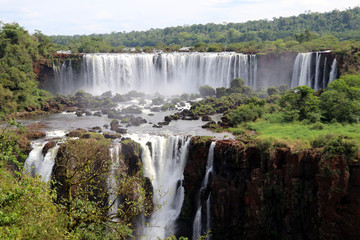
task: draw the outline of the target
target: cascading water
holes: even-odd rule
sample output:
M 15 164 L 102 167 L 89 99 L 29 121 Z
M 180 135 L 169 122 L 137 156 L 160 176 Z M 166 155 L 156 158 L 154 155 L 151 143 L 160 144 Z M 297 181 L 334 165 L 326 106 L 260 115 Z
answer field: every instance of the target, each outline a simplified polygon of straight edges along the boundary
M 32 151 L 30 152 L 28 157 L 25 161 L 24 165 L 24 169 L 33 176 L 38 175 L 43 179 L 43 181 L 47 182 L 51 179 L 51 175 L 52 169 L 54 165 L 56 156 L 60 145 L 56 144 L 53 148 L 50 148 L 44 156 L 43 153 L 43 149 L 47 142 L 43 140 L 38 141 L 34 141 L 31 143 L 32 147 Z M 66 133 L 63 131 L 55 131 L 53 132 L 47 132 L 46 135 L 47 138 L 63 137 Z
M 337 62 L 335 58 L 334 58 L 333 62 L 331 66 L 331 71 L 329 77 L 329 83 L 334 81 L 337 77 Z
M 209 177 L 213 174 L 213 169 L 214 151 L 216 144 L 216 142 L 212 142 L 209 148 L 208 159 L 207 157 L 206 173 L 202 182 L 202 184 L 198 194 L 197 205 L 197 211 L 194 219 L 193 226 L 193 234 L 192 239 L 195 240 L 199 238 L 199 237 L 202 233 L 202 215 L 201 210 L 202 210 L 201 199 L 200 199 L 202 191 L 204 191 L 208 186 L 209 181 Z M 210 193 L 206 201 L 206 228 L 204 232 L 206 232 L 210 227 Z
M 93 94 L 100 94 L 106 91 L 121 92 L 126 92 L 130 90 L 134 90 L 148 92 L 158 92 L 167 94 L 189 92 L 197 92 L 200 85 L 209 85 L 213 87 L 229 87 L 232 79 L 239 77 L 243 78 L 246 84 L 253 87 L 257 86 L 256 80 L 257 64 L 256 55 L 249 55 L 238 53 L 220 52 L 222 53 L 176 53 L 148 54 L 144 53 L 140 54 L 84 54 L 79 71 L 76 75 L 69 61 L 64 63 L 55 75 L 56 79 L 55 84 L 56 88 L 55 91 L 59 93 L 73 93 L 78 90 L 82 89 Z
M 139 142 L 142 148 L 142 156 L 144 175 L 151 179 L 154 190 L 153 197 L 153 201 L 156 210 L 151 216 L 148 224 L 143 223 L 140 230 L 142 239 L 155 239 L 159 238 L 164 239 L 169 235 L 175 232 L 175 222 L 180 213 L 184 197 L 184 190 L 182 185 L 183 175 L 188 153 L 188 148 L 191 138 L 187 136 L 160 136 L 144 134 L 143 135 L 133 134 L 129 136 L 135 141 Z
M 329 74 L 330 66 L 327 65 L 328 63 L 329 50 L 324 52 L 320 52 L 312 53 L 313 52 L 305 53 L 299 53 L 296 58 L 294 63 L 292 79 L 291 84 L 291 88 L 303 85 L 307 85 L 315 90 L 326 87 L 328 83 L 334 80 L 337 76 L 337 63 L 335 57 L 331 68 L 331 72 Z
M 117 140 L 112 143 L 110 150 L 111 164 L 109 176 L 107 184 L 108 184 L 108 201 L 110 208 L 108 214 L 112 221 L 116 221 L 118 220 L 114 217 L 117 215 L 119 203 L 118 192 L 117 177 L 119 172 L 120 166 L 120 159 L 119 159 L 121 147 L 121 143 Z

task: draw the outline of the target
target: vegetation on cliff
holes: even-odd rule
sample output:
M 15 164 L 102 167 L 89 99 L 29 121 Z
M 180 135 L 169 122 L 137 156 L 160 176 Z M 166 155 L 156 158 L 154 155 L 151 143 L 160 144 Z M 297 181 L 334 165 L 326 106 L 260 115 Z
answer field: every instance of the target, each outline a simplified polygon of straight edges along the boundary
M 260 89 L 256 92 L 244 85 L 243 79 L 234 79 L 230 87 L 223 96 L 216 98 L 212 97 L 208 97 L 192 106 L 190 110 L 190 114 L 199 116 L 217 113 L 223 113 L 222 121 L 215 123 L 203 125 L 203 127 L 214 129 L 218 131 L 225 130 L 231 131 L 234 135 L 254 135 L 260 138 L 271 138 L 294 141 L 299 140 L 305 141 L 305 145 L 309 146 L 311 141 L 321 135 L 336 134 L 341 135 L 345 135 L 358 141 L 359 143 L 360 137 L 359 125 L 360 117 L 360 75 L 344 75 L 327 86 L 327 88 L 316 91 L 306 86 L 300 86 L 290 90 L 286 86 L 270 87 L 265 91 Z
M 33 35 L 30 34 L 17 24 L 4 24 L 0 31 L 0 112 L 9 113 L 26 109 L 40 108 L 41 104 L 50 96 L 47 92 L 38 88 L 38 83 L 33 69 L 35 62 L 44 57 L 48 56 L 49 53 L 53 51 L 52 46 L 48 38 L 39 32 Z

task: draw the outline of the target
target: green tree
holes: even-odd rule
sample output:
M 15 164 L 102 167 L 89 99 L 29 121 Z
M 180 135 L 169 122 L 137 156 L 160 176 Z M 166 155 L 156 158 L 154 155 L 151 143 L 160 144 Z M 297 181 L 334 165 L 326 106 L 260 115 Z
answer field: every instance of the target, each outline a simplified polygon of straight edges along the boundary
M 289 91 L 280 99 L 279 103 L 282 108 L 284 115 L 284 119 L 290 121 L 297 121 L 308 120 L 312 122 L 316 122 L 316 121 L 320 120 L 320 115 L 319 102 L 318 97 L 314 96 L 314 90 L 307 86 L 299 86 Z

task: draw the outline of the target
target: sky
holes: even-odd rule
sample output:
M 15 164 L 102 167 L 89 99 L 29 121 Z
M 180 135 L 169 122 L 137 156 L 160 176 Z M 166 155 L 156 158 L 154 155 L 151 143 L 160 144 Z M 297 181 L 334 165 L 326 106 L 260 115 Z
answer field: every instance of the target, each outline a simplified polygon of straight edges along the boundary
M 317 12 L 328 12 L 335 9 L 343 10 L 360 5 L 360 0 L 183 0 L 179 1 L 163 0 L 63 0 L 59 1 L 45 0 L 0 0 L 0 21 L 4 23 L 18 23 L 32 34 L 36 29 L 47 35 L 66 35 L 138 31 L 176 26 L 212 23 L 243 22 L 250 20 L 266 19 L 271 20 L 275 17 L 284 17 L 298 15 L 306 11 Z

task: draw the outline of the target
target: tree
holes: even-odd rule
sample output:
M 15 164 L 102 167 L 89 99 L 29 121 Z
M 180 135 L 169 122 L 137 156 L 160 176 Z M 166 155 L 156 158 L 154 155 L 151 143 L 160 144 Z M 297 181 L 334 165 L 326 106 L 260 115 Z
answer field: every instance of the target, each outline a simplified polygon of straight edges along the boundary
M 215 89 L 208 85 L 202 85 L 204 86 L 200 86 L 199 89 L 199 90 L 201 97 L 208 97 L 208 96 L 210 97 L 215 95 Z
M 311 122 L 315 122 L 320 120 L 320 115 L 319 102 L 318 97 L 314 96 L 314 90 L 307 86 L 299 86 L 288 92 L 280 99 L 279 103 L 282 108 L 284 115 L 284 119 L 290 121 L 297 121 L 308 120 Z

